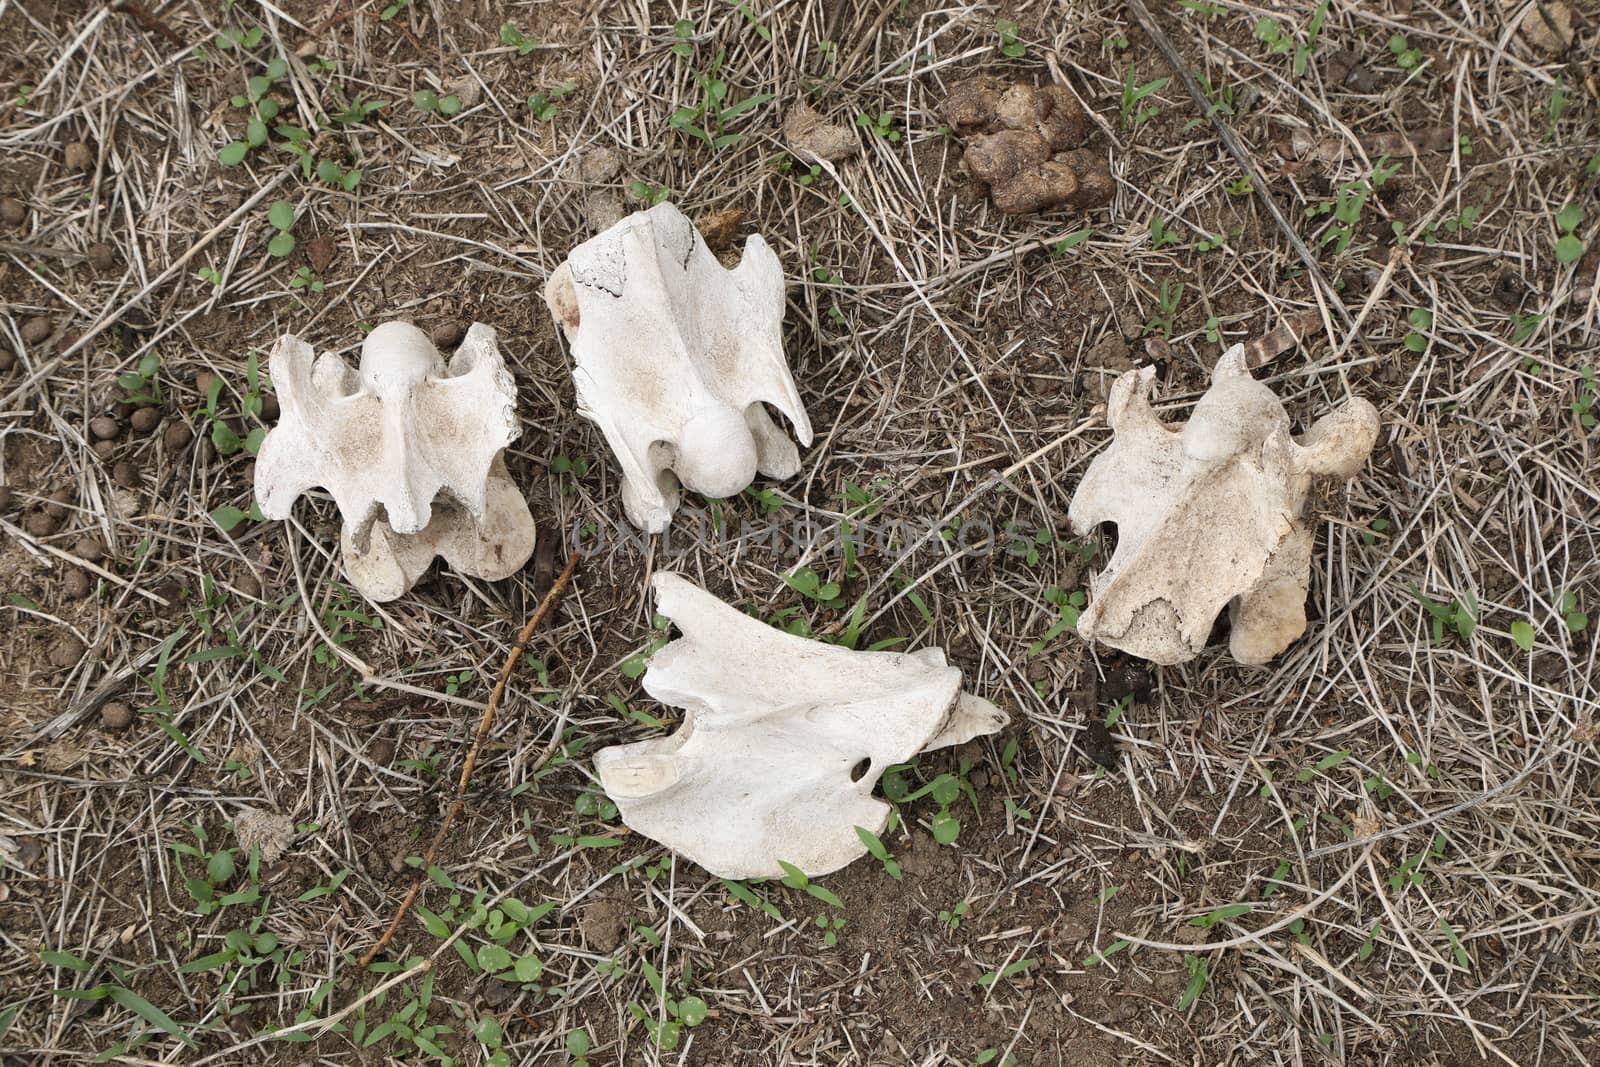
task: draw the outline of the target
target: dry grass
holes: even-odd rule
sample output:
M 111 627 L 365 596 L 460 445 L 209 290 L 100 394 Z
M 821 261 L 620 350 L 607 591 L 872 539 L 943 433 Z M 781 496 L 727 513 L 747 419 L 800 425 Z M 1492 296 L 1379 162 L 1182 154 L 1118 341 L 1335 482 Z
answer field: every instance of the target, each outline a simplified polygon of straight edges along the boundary
M 1176 78 L 1149 98 L 1162 113 L 1130 126 L 1118 114 L 1130 62 L 1141 84 L 1173 73 L 1131 13 L 1100 3 L 904 7 L 811 0 L 691 6 L 416 2 L 384 20 L 381 3 L 100 6 L 1 1 L 0 193 L 22 200 L 26 217 L 0 232 L 4 346 L 19 354 L 0 378 L 6 634 L 0 636 L 0 1043 L 8 1065 L 75 1062 L 120 1044 L 129 1063 L 429 1062 L 402 1034 L 357 1043 L 425 992 L 446 1053 L 479 1064 L 478 1019 L 498 1018 L 512 1062 L 565 1063 L 565 1035 L 584 1027 L 598 1063 L 969 1064 L 988 1048 L 1027 1064 L 1600 1062 L 1600 805 L 1596 805 L 1600 500 L 1596 439 L 1573 412 L 1600 330 L 1598 5 L 1577 2 L 1576 41 L 1559 55 L 1533 49 L 1497 5 L 1332 4 L 1304 75 L 1253 32 L 1260 16 L 1304 33 L 1314 6 L 1158 5 L 1154 16 L 1227 109 L 1264 188 L 1314 256 L 1310 270 Z M 545 531 L 569 543 L 584 524 L 622 534 L 615 465 L 574 407 L 564 354 L 537 296 L 547 272 L 590 231 L 596 193 L 637 204 L 633 183 L 664 188 L 693 217 L 734 208 L 774 245 L 792 280 L 788 349 L 818 436 L 777 517 L 834 529 L 867 486 L 882 521 L 1056 531 L 1035 562 L 935 534 L 862 553 L 849 576 L 837 544 L 772 547 L 736 536 L 604 541 L 530 651 L 546 667 L 516 674 L 439 867 L 462 893 L 559 903 L 519 945 L 545 967 L 528 989 L 471 974 L 451 945 L 485 939 L 453 923 L 441 938 L 412 915 L 391 948 L 397 974 L 354 967 L 390 919 L 446 806 L 491 679 L 550 578 L 535 570 L 494 586 L 435 574 L 404 600 L 373 608 L 340 584 L 335 512 L 317 500 L 288 523 L 217 528 L 211 511 L 249 505 L 248 461 L 166 436 L 181 421 L 208 435 L 196 370 L 220 377 L 226 417 L 243 410 L 247 358 L 287 330 L 346 353 L 381 319 L 492 322 L 518 377 L 527 429 L 510 460 Z M 803 895 L 762 885 L 784 922 L 732 901 L 722 884 L 574 806 L 590 783 L 584 749 L 653 732 L 606 699 L 661 714 L 620 667 L 653 640 L 647 575 L 669 565 L 765 615 L 791 607 L 821 631 L 841 621 L 783 585 L 799 564 L 825 572 L 868 601 L 868 639 L 942 645 L 1016 725 L 920 773 L 971 766 L 978 807 L 953 851 L 914 828 L 893 836 L 905 883 L 866 860 L 827 882 L 847 903 L 839 945 L 824 949 Z M 1183 418 L 1224 339 L 1250 340 L 1284 319 L 1315 325 L 1261 372 L 1306 421 L 1355 390 L 1380 405 L 1386 430 L 1364 474 L 1319 502 L 1313 627 L 1272 669 L 1239 669 L 1216 646 L 1120 716 L 1121 769 L 1097 775 L 1076 746 L 1124 666 L 1067 635 L 1029 655 L 1056 614 L 1043 592 L 1086 582 L 1063 517 L 1079 473 L 1106 439 L 1094 405 L 1118 365 L 1156 359 L 1167 409 Z M 979 70 L 1065 79 L 1089 106 L 1120 183 L 1112 207 L 1083 218 L 997 216 L 963 181 L 937 112 L 948 84 Z M 289 67 L 271 95 L 325 157 L 363 172 L 353 193 L 302 176 L 276 148 L 223 168 L 216 157 L 247 121 L 228 101 L 278 55 Z M 237 848 L 231 822 L 253 808 L 297 824 L 283 856 L 221 882 L 261 897 L 200 916 L 188 887 L 203 865 L 173 845 Z M 804 94 L 834 120 L 888 112 L 899 140 L 861 134 L 861 154 L 803 181 L 780 132 L 787 105 Z M 731 126 L 743 139 L 716 152 L 669 125 L 722 50 L 729 101 L 774 94 Z M 117 378 L 159 355 L 164 427 L 95 448 L 91 419 L 120 411 Z M 1305 213 L 1398 146 L 1399 171 L 1368 203 L 1343 253 Z M 627 1003 L 660 1013 L 644 962 L 705 1000 L 711 1017 L 659 1054 Z M 239 930 L 273 933 L 284 958 L 182 970 Z M 1476 598 L 1477 630 L 1435 641 L 1412 584 L 1437 603 Z M 120 1002 L 51 992 L 126 987 L 177 1021 L 185 1046 Z M 269 257 L 266 207 L 294 203 L 299 252 Z M 1585 258 L 1557 262 L 1555 211 L 1580 202 Z M 152 707 L 164 649 L 167 710 L 103 731 L 106 701 Z M 317 237 L 336 250 L 318 291 L 289 285 Z M 1143 339 L 1165 283 L 1185 286 L 1168 336 Z M 595 188 L 578 171 L 592 148 L 614 149 L 622 171 Z M 530 119 L 526 96 L 571 81 L 552 121 Z M 417 89 L 464 97 L 455 117 L 413 107 Z M 995 17 L 1017 20 L 1026 56 L 1001 57 Z M 725 531 L 761 518 L 747 497 L 720 506 Z M 356 99 L 393 101 L 360 123 L 329 122 Z M 526 56 L 499 42 L 507 18 L 541 43 Z M 1432 314 L 1420 354 L 1402 344 L 1415 308 Z M 1557 604 L 1570 591 L 1592 622 L 1570 634 Z M 213 46 L 227 27 L 263 32 L 247 50 Z M 561 455 L 591 460 L 583 477 L 548 470 Z M 971 910 L 955 932 L 936 917 L 962 899 Z M 1296 134 L 1319 149 L 1290 160 L 1278 150 Z M 1397 247 L 1391 222 L 1435 234 Z M 82 141 L 89 169 L 66 166 L 66 145 Z M 1514 622 L 1533 624 L 1532 653 L 1510 637 Z M 422 907 L 448 912 L 451 892 L 433 888 Z M 1339 49 L 1362 73 L 1333 82 Z M 1396 133 L 1443 147 L 1413 157 Z M 294 1025 L 311 1046 L 264 1036 Z M 990 988 L 980 976 L 1033 960 Z M 1157 248 L 1153 216 L 1180 238 Z M 571 840 L 617 832 L 615 848 Z

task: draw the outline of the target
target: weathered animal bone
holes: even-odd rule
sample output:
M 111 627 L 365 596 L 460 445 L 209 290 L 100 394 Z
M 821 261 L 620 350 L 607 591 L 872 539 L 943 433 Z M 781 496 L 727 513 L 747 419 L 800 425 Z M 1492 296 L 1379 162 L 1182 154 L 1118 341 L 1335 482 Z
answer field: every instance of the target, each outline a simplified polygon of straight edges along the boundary
M 1210 386 L 1183 427 L 1164 426 L 1149 405 L 1154 368 L 1126 372 L 1113 385 L 1105 415 L 1116 436 L 1110 446 L 1092 462 L 1069 507 L 1069 525 L 1081 536 L 1107 520 L 1116 525 L 1117 545 L 1109 564 L 1091 582 L 1091 598 L 1077 625 L 1080 635 L 1160 664 L 1179 664 L 1200 654 L 1219 612 L 1227 605 L 1231 618 L 1230 653 L 1240 662 L 1259 665 L 1279 654 L 1303 633 L 1313 536 L 1300 517 L 1314 475 L 1353 477 L 1374 445 L 1379 427 L 1378 411 L 1366 400 L 1353 397 L 1298 438 L 1291 436 L 1288 416 L 1275 394 L 1248 374 L 1244 345 L 1235 345 L 1218 360 Z
M 271 519 L 286 519 L 297 497 L 318 485 L 331 493 L 343 517 L 342 541 L 345 571 L 356 588 L 375 602 L 395 599 L 409 590 L 439 555 L 460 572 L 493 581 L 521 568 L 533 551 L 536 528 L 524 498 L 509 476 L 501 453 L 520 434 L 515 413 L 515 386 L 498 351 L 495 330 L 484 324 L 472 325 L 448 366 L 425 334 L 409 323 L 390 322 L 373 329 L 362 345 L 359 372 L 330 352 L 313 361 L 313 348 L 290 334 L 279 339 L 268 364 L 283 415 L 267 435 L 257 456 L 255 486 L 262 513 Z
M 784 633 L 725 604 L 675 573 L 658 573 L 653 580 L 660 613 L 675 621 L 683 635 L 656 653 L 641 681 L 652 698 L 685 710 L 681 729 L 669 736 L 601 750 L 593 758 L 601 783 L 630 828 L 664 844 L 722 878 L 779 877 L 781 859 L 814 876 L 834 871 L 866 852 L 855 827 L 882 832 L 891 808 L 871 794 L 883 770 L 923 751 L 954 745 L 1003 728 L 1008 717 L 986 700 L 961 692 L 962 671 L 946 664 L 942 651 L 932 647 L 915 653 L 857 652 Z
M 624 508 L 631 522 L 651 533 L 665 530 L 679 502 L 679 484 L 714 499 L 738 494 L 758 473 L 787 479 L 799 471 L 799 452 L 762 406 L 771 404 L 788 418 L 801 445 L 810 445 L 813 433 L 782 350 L 783 276 L 777 258 L 760 235 L 750 235 L 738 267 L 724 270 L 691 223 L 676 207 L 665 203 L 631 216 L 574 249 L 545 286 L 545 300 L 572 347 L 578 411 L 597 424 L 622 467 Z

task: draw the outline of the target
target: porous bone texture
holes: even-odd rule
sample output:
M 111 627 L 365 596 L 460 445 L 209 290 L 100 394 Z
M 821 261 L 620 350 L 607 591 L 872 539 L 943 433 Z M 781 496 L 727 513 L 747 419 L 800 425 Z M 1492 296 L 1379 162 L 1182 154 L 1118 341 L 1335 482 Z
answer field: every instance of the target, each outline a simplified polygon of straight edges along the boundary
M 596 772 L 627 825 L 724 878 L 781 877 L 780 859 L 813 876 L 835 871 L 867 851 L 855 828 L 882 833 L 891 809 L 872 792 L 883 771 L 926 750 L 957 744 L 1001 729 L 1008 718 L 988 701 L 961 692 L 961 674 L 936 647 L 914 653 L 858 652 L 785 633 L 723 603 L 675 573 L 659 573 L 653 580 L 660 612 L 675 623 L 683 635 L 657 652 L 641 681 L 652 698 L 684 710 L 683 724 L 670 736 L 604 749 L 595 755 Z
M 473 324 L 448 366 L 425 334 L 408 323 L 390 322 L 375 328 L 364 341 L 358 371 L 330 352 L 316 359 L 310 346 L 290 334 L 279 339 L 268 364 L 283 414 L 264 440 L 257 457 L 255 487 L 263 516 L 286 519 L 297 497 L 315 487 L 327 489 L 341 512 L 345 571 L 356 588 L 375 601 L 392 600 L 408 591 L 439 555 L 458 571 L 494 581 L 517 571 L 532 553 L 536 530 L 525 501 L 507 473 L 501 452 L 519 433 L 515 412 L 515 386 L 505 367 L 491 326 Z
M 1241 663 L 1260 664 L 1279 654 L 1303 633 L 1313 538 L 1301 515 L 1313 476 L 1354 476 L 1375 443 L 1380 422 L 1374 406 L 1354 397 L 1295 439 L 1283 405 L 1268 387 L 1250 377 L 1242 344 L 1225 352 L 1213 372 L 1212 383 L 1183 426 L 1165 426 L 1149 405 L 1154 368 L 1128 371 L 1113 384 L 1106 417 L 1115 434 L 1112 444 L 1093 461 L 1070 503 L 1069 523 L 1080 536 L 1108 521 L 1116 526 L 1116 548 L 1107 566 L 1091 581 L 1090 602 L 1078 621 L 1079 635 L 1160 664 L 1177 664 L 1198 656 L 1224 606 L 1231 612 L 1230 653 Z
M 800 470 L 799 450 L 765 410 L 769 403 L 787 418 L 801 444 L 809 446 L 813 433 L 782 349 L 781 326 L 784 311 L 783 276 L 776 256 L 758 234 L 749 236 L 739 266 L 725 270 L 686 216 L 670 203 L 631 215 L 574 250 L 545 286 L 545 300 L 572 347 L 578 411 L 597 424 L 622 468 L 624 512 L 635 525 L 651 533 L 665 530 L 678 504 L 680 485 L 715 499 L 735 495 L 761 474 L 786 479 Z

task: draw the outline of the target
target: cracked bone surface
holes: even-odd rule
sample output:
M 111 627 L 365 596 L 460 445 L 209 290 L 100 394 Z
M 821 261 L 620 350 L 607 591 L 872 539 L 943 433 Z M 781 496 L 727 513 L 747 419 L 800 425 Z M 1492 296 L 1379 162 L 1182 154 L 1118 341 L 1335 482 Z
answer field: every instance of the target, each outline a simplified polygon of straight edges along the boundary
M 474 323 L 447 365 L 424 332 L 405 322 L 390 322 L 373 329 L 363 342 L 358 372 L 332 352 L 315 359 L 311 346 L 291 335 L 281 337 L 268 362 L 282 412 L 277 426 L 264 437 L 256 462 L 255 491 L 263 514 L 270 519 L 287 519 L 295 499 L 314 486 L 327 489 L 340 509 L 345 571 L 356 588 L 373 601 L 389 601 L 406 593 L 439 555 L 460 572 L 492 581 L 508 576 L 525 564 L 535 545 L 535 526 L 525 500 L 509 476 L 501 453 L 519 434 L 515 410 L 516 389 L 500 355 L 494 329 Z
M 760 235 L 750 235 L 737 268 L 725 270 L 687 217 L 668 202 L 628 217 L 574 249 L 545 285 L 545 301 L 572 346 L 578 411 L 597 424 L 622 468 L 624 510 L 633 524 L 651 533 L 666 529 L 678 504 L 680 485 L 714 499 L 736 495 L 761 474 L 777 479 L 792 477 L 800 468 L 799 450 L 763 407 L 769 403 L 787 418 L 802 446 L 811 444 L 812 430 L 782 349 L 781 324 L 785 306 L 782 268 Z
M 1357 472 L 1375 444 L 1379 427 L 1378 411 L 1364 399 L 1352 397 L 1297 438 L 1291 435 L 1289 417 L 1275 393 L 1250 376 L 1242 344 L 1223 353 L 1212 373 L 1212 383 L 1183 426 L 1165 426 L 1149 405 L 1154 367 L 1130 371 L 1117 379 L 1108 398 L 1106 418 L 1116 437 L 1092 463 L 1071 500 L 1068 518 L 1074 532 L 1082 536 L 1104 521 L 1116 524 L 1117 544 L 1109 563 L 1091 582 L 1090 601 L 1078 622 L 1079 635 L 1163 665 L 1185 662 L 1200 654 L 1219 612 L 1227 606 L 1231 619 L 1230 654 L 1241 663 L 1265 664 L 1303 634 L 1313 538 L 1301 515 L 1314 476 L 1349 478 Z
M 883 771 L 924 751 L 950 746 L 1000 730 L 1009 719 L 989 702 L 961 691 L 962 675 L 936 647 L 912 653 L 858 652 L 784 633 L 722 602 L 677 574 L 659 572 L 653 579 L 659 611 L 677 625 L 683 635 L 655 653 L 641 683 L 654 699 L 684 710 L 684 724 L 671 736 L 603 749 L 593 759 L 600 780 L 628 827 L 663 844 L 721 878 L 782 877 L 781 859 L 816 877 L 838 869 L 867 852 L 855 827 L 882 833 L 891 808 L 871 793 Z

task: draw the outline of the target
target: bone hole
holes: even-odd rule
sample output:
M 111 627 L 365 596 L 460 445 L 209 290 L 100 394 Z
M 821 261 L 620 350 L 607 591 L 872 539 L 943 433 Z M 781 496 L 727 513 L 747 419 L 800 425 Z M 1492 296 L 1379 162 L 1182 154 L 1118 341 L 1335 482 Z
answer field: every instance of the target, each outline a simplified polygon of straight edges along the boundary
M 1113 522 L 1102 522 L 1097 527 L 1095 533 L 1099 540 L 1101 550 L 1098 554 L 1098 559 L 1103 565 L 1104 561 L 1109 560 L 1116 550 L 1118 541 L 1117 524 Z
M 862 758 L 854 764 L 851 770 L 850 777 L 853 783 L 860 782 L 867 774 L 871 766 L 871 758 Z

